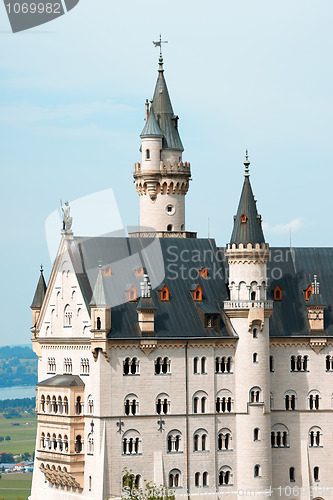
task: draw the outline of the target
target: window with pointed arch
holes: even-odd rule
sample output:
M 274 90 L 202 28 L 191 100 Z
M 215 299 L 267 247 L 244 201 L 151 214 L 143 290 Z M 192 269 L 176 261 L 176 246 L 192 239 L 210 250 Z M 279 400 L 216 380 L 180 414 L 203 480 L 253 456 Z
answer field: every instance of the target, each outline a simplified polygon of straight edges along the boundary
M 181 473 L 179 469 L 172 469 L 169 474 L 169 487 L 172 488 L 180 488 L 182 487 L 181 482 Z
M 223 428 L 218 432 L 217 439 L 217 448 L 219 451 L 228 450 L 232 450 L 232 434 L 229 428 Z
M 183 451 L 182 446 L 182 433 L 178 430 L 173 430 L 168 433 L 167 438 L 167 452 L 170 453 L 178 453 Z
M 88 434 L 88 438 L 87 439 L 88 445 L 87 454 L 89 455 L 93 455 L 94 453 L 94 439 L 93 434 L 92 432 Z
M 160 300 L 163 302 L 169 302 L 169 296 L 170 296 L 168 287 L 165 284 L 160 291 L 159 289 L 158 291 L 160 295 Z
M 275 301 L 282 301 L 282 290 L 280 286 L 278 285 L 274 288 L 273 293 L 274 302 Z
M 320 427 L 316 426 L 312 427 L 311 427 L 309 431 L 309 447 L 313 448 L 314 447 L 322 447 L 322 432 Z
M 227 465 L 225 465 L 219 469 L 218 478 L 218 482 L 219 486 L 229 486 L 233 484 L 233 476 L 231 467 Z
M 141 436 L 139 432 L 136 430 L 132 429 L 127 431 L 123 434 L 122 441 L 122 454 L 125 455 L 138 455 L 142 453 L 141 448 Z
M 162 393 L 157 396 L 155 404 L 156 408 L 156 413 L 159 415 L 165 414 L 169 414 L 171 411 L 171 405 L 169 396 L 165 393 Z
M 67 304 L 64 309 L 64 327 L 72 327 L 72 312 L 69 304 Z
M 208 433 L 207 430 L 203 429 L 200 429 L 196 430 L 193 436 L 193 451 L 196 452 L 209 451 L 208 437 Z

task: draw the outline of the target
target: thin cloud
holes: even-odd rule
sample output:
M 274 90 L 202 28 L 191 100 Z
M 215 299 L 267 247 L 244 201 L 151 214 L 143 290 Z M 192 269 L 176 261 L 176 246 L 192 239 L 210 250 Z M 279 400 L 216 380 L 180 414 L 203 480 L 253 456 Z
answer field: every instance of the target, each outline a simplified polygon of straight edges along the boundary
M 268 223 L 263 223 L 263 228 L 265 233 L 270 234 L 276 234 L 278 235 L 289 234 L 290 229 L 292 233 L 296 232 L 303 228 L 305 225 L 305 221 L 304 217 L 298 217 L 287 223 L 283 224 L 284 223 L 277 224 L 273 226 Z

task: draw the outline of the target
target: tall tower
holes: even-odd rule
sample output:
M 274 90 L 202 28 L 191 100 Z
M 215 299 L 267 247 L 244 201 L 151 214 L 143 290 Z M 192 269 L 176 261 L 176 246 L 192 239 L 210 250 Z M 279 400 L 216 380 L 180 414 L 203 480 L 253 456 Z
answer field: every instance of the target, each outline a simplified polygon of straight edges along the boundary
M 270 411 L 269 334 L 269 317 L 272 312 L 272 301 L 267 300 L 267 263 L 269 255 L 269 246 L 265 242 L 261 224 L 261 217 L 258 213 L 249 178 L 249 167 L 250 163 L 246 153 L 244 183 L 231 238 L 226 250 L 229 268 L 229 278 L 230 300 L 224 303 L 224 308 L 238 336 L 235 354 L 235 365 L 237 369 L 235 373 L 236 449 L 237 473 L 237 490 L 250 490 L 259 492 L 269 488 L 271 484 L 272 473 L 270 439 L 271 424 Z
M 178 132 L 178 117 L 174 114 L 164 74 L 162 53 L 160 51 L 158 77 L 151 106 L 146 100 L 146 110 L 145 125 L 140 136 L 142 158 L 140 163 L 135 163 L 134 176 L 137 191 L 140 197 L 140 225 L 142 233 L 155 233 L 161 236 L 172 236 L 193 237 L 196 233 L 185 233 L 185 196 L 188 190 L 190 177 L 190 164 L 182 161 L 183 146 Z

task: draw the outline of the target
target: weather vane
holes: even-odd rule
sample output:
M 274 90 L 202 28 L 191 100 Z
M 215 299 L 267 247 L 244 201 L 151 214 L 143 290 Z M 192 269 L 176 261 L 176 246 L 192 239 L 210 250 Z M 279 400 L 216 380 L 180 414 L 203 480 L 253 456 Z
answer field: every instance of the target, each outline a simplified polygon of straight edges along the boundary
M 159 41 L 153 41 L 153 43 L 155 46 L 156 47 L 160 47 L 160 56 L 162 56 L 162 43 L 168 43 L 168 41 L 163 41 L 161 37 L 161 33 L 160 36 Z

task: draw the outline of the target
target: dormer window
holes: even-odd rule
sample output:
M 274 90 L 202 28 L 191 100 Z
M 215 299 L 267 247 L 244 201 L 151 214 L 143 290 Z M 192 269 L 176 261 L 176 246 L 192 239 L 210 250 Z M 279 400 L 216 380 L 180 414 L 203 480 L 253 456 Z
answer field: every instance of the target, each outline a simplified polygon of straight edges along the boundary
M 199 272 L 200 277 L 203 277 L 204 278 L 208 276 L 208 273 L 207 268 L 203 267 Z
M 305 300 L 308 301 L 310 299 L 311 295 L 313 292 L 312 286 L 310 284 L 307 289 L 304 291 L 305 295 Z
M 137 300 L 137 296 L 136 289 L 133 284 L 130 289 L 128 291 L 128 300 L 131 301 L 135 301 Z
M 146 160 L 150 160 L 150 150 L 148 149 L 146 149 Z
M 111 267 L 107 266 L 104 270 L 103 274 L 104 274 L 105 277 L 111 277 Z
M 136 276 L 139 277 L 143 277 L 144 273 L 144 271 L 142 267 L 138 267 L 135 271 Z
M 198 286 L 197 284 L 196 288 L 194 284 L 194 287 L 192 287 L 191 291 L 194 301 L 202 301 L 202 290 L 199 284 Z
M 215 328 L 219 329 L 219 316 L 215 314 L 205 314 L 205 328 Z
M 161 301 L 166 302 L 170 301 L 169 300 L 169 291 L 166 285 L 165 284 L 161 290 L 158 290 L 160 294 L 160 297 Z
M 282 301 L 282 290 L 280 286 L 278 284 L 273 291 L 274 301 Z
M 247 222 L 248 219 L 246 215 L 244 214 L 242 214 L 240 218 L 241 219 L 241 223 L 243 224 Z

